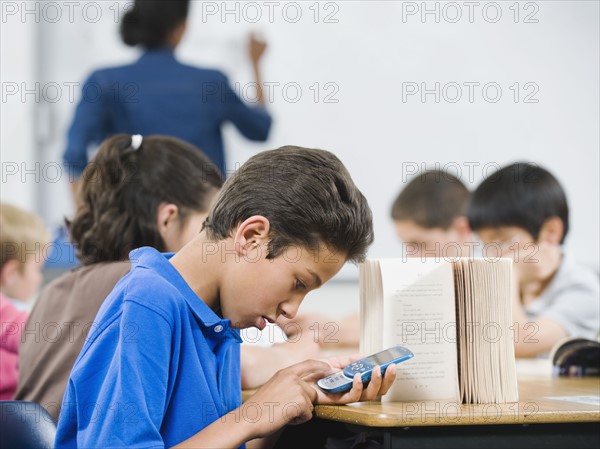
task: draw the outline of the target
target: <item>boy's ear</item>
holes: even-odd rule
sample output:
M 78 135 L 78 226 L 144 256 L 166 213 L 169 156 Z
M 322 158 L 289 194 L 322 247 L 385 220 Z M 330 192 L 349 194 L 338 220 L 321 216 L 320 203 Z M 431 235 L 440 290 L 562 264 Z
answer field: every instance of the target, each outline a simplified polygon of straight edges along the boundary
M 538 242 L 544 242 L 549 243 L 555 245 L 559 245 L 563 237 L 564 231 L 564 225 L 562 220 L 558 217 L 554 216 L 547 219 L 542 226 L 539 233 L 538 238 Z
M 236 251 L 243 255 L 252 248 L 260 246 L 269 242 L 270 221 L 264 216 L 257 215 L 248 218 L 238 226 L 234 239 Z
M 0 273 L 0 285 L 6 288 L 10 287 L 19 274 L 21 269 L 20 262 L 16 259 L 11 259 L 5 262 Z
M 462 242 L 466 242 L 470 237 L 472 232 L 467 218 L 466 216 L 459 216 L 454 219 L 452 223 L 452 227 L 456 232 L 458 236 Z

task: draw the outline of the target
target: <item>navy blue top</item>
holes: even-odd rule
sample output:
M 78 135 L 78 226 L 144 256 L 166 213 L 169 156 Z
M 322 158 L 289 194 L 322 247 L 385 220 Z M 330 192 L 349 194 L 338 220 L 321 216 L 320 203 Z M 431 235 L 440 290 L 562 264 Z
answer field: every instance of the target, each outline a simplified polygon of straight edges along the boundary
M 78 105 L 68 135 L 68 143 L 63 158 L 69 172 L 79 177 L 88 162 L 88 145 L 93 144 L 98 145 L 108 136 L 119 133 L 150 135 L 163 134 L 178 137 L 199 147 L 226 176 L 221 125 L 230 120 L 246 138 L 262 142 L 267 139 L 272 121 L 270 116 L 262 106 L 250 107 L 240 100 L 229 84 L 226 76 L 221 71 L 202 69 L 182 64 L 176 60 L 172 50 L 164 48 L 145 52 L 138 61 L 130 65 L 102 69 L 94 72 L 83 85 L 81 101 Z
M 132 269 L 115 287 L 102 305 L 69 378 L 57 429 L 56 448 L 75 447 L 89 448 L 142 447 L 170 447 L 184 441 L 241 404 L 240 349 L 239 332 L 231 327 L 230 321 L 221 319 L 198 297 L 168 260 L 171 255 L 162 255 L 153 248 L 145 247 L 131 252 Z

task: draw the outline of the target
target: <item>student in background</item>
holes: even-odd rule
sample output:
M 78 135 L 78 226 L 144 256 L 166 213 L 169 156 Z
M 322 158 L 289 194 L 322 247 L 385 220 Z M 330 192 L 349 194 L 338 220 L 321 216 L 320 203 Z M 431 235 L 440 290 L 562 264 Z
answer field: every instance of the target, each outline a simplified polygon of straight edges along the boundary
M 519 324 L 515 330 L 515 348 L 517 357 L 529 357 L 547 353 L 558 341 L 567 336 L 596 339 L 600 325 L 600 311 L 598 305 L 600 291 L 598 275 L 584 266 L 576 264 L 564 251 L 563 244 L 569 230 L 569 210 L 565 193 L 556 178 L 546 170 L 533 163 L 515 163 L 501 169 L 482 182 L 474 192 L 468 212 L 469 222 L 484 243 L 489 258 L 493 248 L 503 256 L 513 258 L 513 275 L 515 292 L 512 308 L 514 322 Z
M 313 404 L 345 403 L 372 399 L 387 392 L 395 377 L 395 366 L 389 367 L 383 380 L 377 367 L 368 386 L 364 387 L 356 375 L 351 392 L 326 396 L 313 382 L 352 360 L 306 361 L 280 371 L 242 405 L 241 401 L 239 347 L 239 329 L 253 327 L 261 329 L 281 315 L 293 319 L 305 295 L 333 277 L 347 260 L 361 261 L 374 237 L 369 206 L 339 159 L 327 151 L 287 147 L 254 155 L 225 184 L 203 226 L 201 233 L 170 258 L 149 247 L 132 251 L 133 269 L 121 280 L 103 304 L 97 316 L 97 330 L 87 340 L 70 376 L 57 431 L 56 447 L 112 447 L 116 446 L 171 447 L 238 447 L 248 441 L 273 434 L 287 424 L 308 421 L 312 416 Z M 100 413 L 93 416 L 84 412 L 92 407 Z
M 444 171 L 436 170 L 430 170 L 417 175 L 404 187 L 395 200 L 392 207 L 391 214 L 398 237 L 403 241 L 407 256 L 424 257 L 435 257 L 454 258 L 458 256 L 473 257 L 476 251 L 476 247 L 466 214 L 470 194 L 466 186 L 456 177 Z
M 105 140 L 94 161 L 84 172 L 81 189 L 81 202 L 73 220 L 67 224 L 75 243 L 82 266 L 63 275 L 48 285 L 42 292 L 28 320 L 20 349 L 20 372 L 16 399 L 37 402 L 46 408 L 54 419 L 58 418 L 69 374 L 88 334 L 95 331 L 94 319 L 103 301 L 115 285 L 130 270 L 129 251 L 142 246 L 150 246 L 160 251 L 177 251 L 198 233 L 211 205 L 223 182 L 216 168 L 202 152 L 192 145 L 177 139 L 164 136 L 141 136 L 117 135 Z M 42 329 L 51 337 L 44 339 Z
M 155 134 L 172 135 L 191 143 L 201 149 L 225 176 L 226 170 L 221 126 L 229 120 L 248 139 L 262 141 L 267 139 L 271 124 L 271 118 L 264 108 L 259 63 L 266 45 L 251 38 L 249 48 L 249 54 L 256 80 L 258 106 L 250 107 L 241 101 L 230 85 L 226 76 L 218 70 L 198 68 L 182 64 L 175 57 L 174 52 L 186 30 L 190 0 L 136 0 L 123 18 L 121 25 L 121 37 L 126 45 L 142 47 L 144 53 L 135 63 L 118 67 L 106 68 L 93 72 L 83 86 L 81 99 L 69 130 L 66 150 L 63 157 L 68 169 L 77 179 L 71 186 L 76 193 L 79 178 L 88 162 L 88 147 L 93 144 L 97 145 L 111 135 L 119 133 L 150 135 Z
M 1 319 L 0 334 L 0 400 L 12 399 L 17 385 L 18 373 L 18 349 L 24 325 L 28 315 L 26 302 L 34 297 L 43 279 L 42 271 L 45 246 L 50 240 L 50 236 L 41 219 L 33 214 L 8 204 L 0 203 L 0 242 L 1 246 L 0 267 L 0 315 Z

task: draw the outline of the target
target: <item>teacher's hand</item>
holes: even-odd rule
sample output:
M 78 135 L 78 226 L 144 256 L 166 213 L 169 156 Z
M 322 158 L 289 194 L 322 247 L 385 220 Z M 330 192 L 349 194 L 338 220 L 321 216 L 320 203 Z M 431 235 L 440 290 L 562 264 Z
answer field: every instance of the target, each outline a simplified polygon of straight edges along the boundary
M 254 33 L 250 33 L 248 49 L 250 58 L 253 64 L 257 64 L 263 55 L 267 45 L 265 41 L 257 39 L 257 37 Z

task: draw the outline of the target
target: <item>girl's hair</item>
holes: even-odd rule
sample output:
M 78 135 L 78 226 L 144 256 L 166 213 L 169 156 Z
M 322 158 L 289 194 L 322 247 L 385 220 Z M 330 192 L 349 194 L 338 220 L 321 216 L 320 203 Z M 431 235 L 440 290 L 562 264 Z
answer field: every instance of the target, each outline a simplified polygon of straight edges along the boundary
M 132 144 L 132 135 L 119 134 L 105 140 L 93 160 L 84 171 L 79 196 L 79 206 L 73 221 L 66 221 L 73 241 L 77 247 L 77 255 L 83 265 L 127 259 L 130 250 L 143 246 L 151 246 L 160 251 L 166 251 L 164 242 L 157 228 L 156 212 L 160 203 L 171 203 L 177 205 L 181 224 L 183 225 L 190 211 L 207 212 L 216 191 L 221 188 L 223 181 L 216 167 L 197 147 L 178 139 L 165 136 L 146 136 L 136 150 Z
M 126 45 L 133 46 L 140 45 L 148 49 L 154 49 L 165 45 L 170 33 L 181 23 L 187 18 L 189 9 L 189 0 L 136 0 L 133 7 L 124 16 L 120 26 L 120 33 L 123 41 Z

